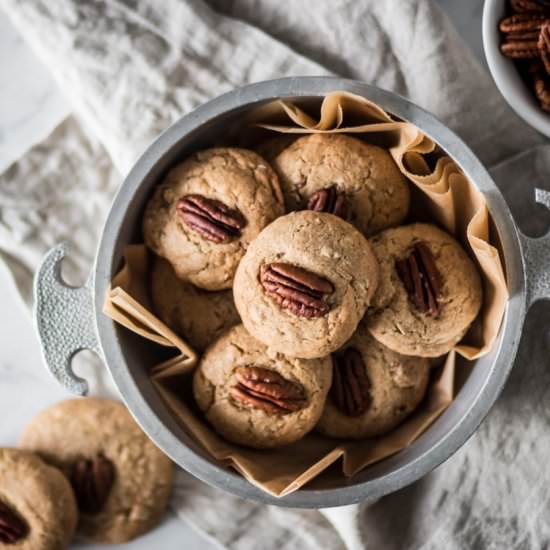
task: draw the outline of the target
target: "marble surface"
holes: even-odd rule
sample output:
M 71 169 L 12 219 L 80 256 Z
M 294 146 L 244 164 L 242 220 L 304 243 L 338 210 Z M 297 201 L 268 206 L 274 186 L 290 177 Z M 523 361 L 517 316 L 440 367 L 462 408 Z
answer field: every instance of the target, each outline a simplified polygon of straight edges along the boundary
M 15 297 L 15 292 L 5 267 L 0 262 L 0 414 L 2 418 L 0 425 L 0 446 L 15 446 L 19 434 L 27 421 L 35 414 L 49 405 L 69 397 L 43 367 L 39 350 L 30 316 Z M 210 543 L 170 512 L 159 527 L 152 532 L 126 545 L 103 546 L 99 545 L 74 545 L 70 547 L 75 550 L 95 550 L 124 547 L 130 550 L 149 550 L 154 547 L 161 549 L 181 548 L 211 550 L 217 547 Z
M 0 171 L 48 134 L 70 111 L 70 106 L 48 73 L 27 46 L 4 14 L 0 12 Z M 0 264 L 0 413 L 0 446 L 16 445 L 18 433 L 31 416 L 48 405 L 67 397 L 42 366 L 40 354 L 29 313 L 20 306 L 6 269 Z M 150 534 L 123 547 L 136 550 L 150 548 L 155 545 L 159 548 L 200 548 L 206 550 L 215 547 L 169 513 L 161 526 Z M 482 0 L 439 0 L 439 4 L 449 13 L 460 32 L 483 64 L 481 39 Z M 86 545 L 91 550 L 103 548 L 95 545 Z

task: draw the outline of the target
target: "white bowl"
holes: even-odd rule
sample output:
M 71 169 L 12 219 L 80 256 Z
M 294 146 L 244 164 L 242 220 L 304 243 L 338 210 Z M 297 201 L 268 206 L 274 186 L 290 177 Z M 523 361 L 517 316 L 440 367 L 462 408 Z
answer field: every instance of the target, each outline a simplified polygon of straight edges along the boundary
M 523 81 L 513 61 L 500 53 L 500 34 L 498 28 L 499 23 L 506 13 L 507 0 L 485 0 L 483 15 L 483 23 L 482 28 L 484 51 L 491 74 L 498 88 L 505 99 L 515 112 L 529 124 L 550 138 L 550 116 L 541 109 L 532 92 Z

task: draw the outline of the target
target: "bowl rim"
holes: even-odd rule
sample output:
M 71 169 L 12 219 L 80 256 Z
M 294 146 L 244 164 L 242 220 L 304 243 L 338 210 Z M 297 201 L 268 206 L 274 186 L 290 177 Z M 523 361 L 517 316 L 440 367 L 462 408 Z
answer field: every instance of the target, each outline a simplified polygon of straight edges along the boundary
M 521 78 L 519 73 L 512 60 L 505 57 L 499 52 L 500 34 L 498 28 L 498 23 L 503 13 L 504 3 L 508 0 L 485 0 L 483 9 L 482 22 L 482 36 L 484 52 L 491 75 L 499 91 L 505 100 L 515 112 L 519 116 L 528 124 L 546 136 L 550 137 L 550 114 L 546 114 L 540 107 Z
M 206 483 L 241 497 L 273 505 L 300 508 L 319 508 L 346 505 L 366 500 L 374 500 L 414 482 L 447 459 L 462 446 L 478 427 L 498 396 L 511 370 L 518 346 L 526 310 L 525 280 L 519 233 L 506 203 L 483 165 L 461 139 L 434 116 L 399 95 L 359 81 L 324 76 L 320 77 L 292 77 L 266 81 L 242 87 L 218 97 L 199 107 L 176 122 L 155 140 L 136 163 L 120 187 L 107 218 L 98 249 L 94 271 L 94 298 L 96 330 L 106 365 L 132 415 L 157 446 L 183 468 Z M 103 302 L 113 274 L 120 266 L 114 250 L 128 206 L 141 183 L 157 162 L 187 134 L 216 117 L 235 109 L 281 97 L 321 97 L 334 90 L 343 90 L 370 98 L 388 111 L 416 125 L 445 149 L 484 195 L 503 244 L 510 296 L 502 326 L 500 348 L 471 406 L 449 432 L 416 458 L 386 475 L 352 485 L 325 489 L 301 489 L 283 497 L 275 497 L 257 487 L 235 472 L 210 462 L 182 443 L 166 424 L 158 418 L 129 373 L 120 345 L 115 322 L 102 313 Z

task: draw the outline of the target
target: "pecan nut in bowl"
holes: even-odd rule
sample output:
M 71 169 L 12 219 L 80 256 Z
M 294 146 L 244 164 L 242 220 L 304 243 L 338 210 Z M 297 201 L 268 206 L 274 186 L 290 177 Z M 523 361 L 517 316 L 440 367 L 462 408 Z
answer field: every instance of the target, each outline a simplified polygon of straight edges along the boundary
M 540 60 L 534 60 L 530 65 L 528 73 L 532 80 L 534 91 L 542 109 L 547 112 L 550 112 L 550 77 L 546 72 L 545 68 Z
M 406 181 L 388 151 L 348 135 L 338 134 L 312 134 L 299 138 L 281 152 L 271 163 L 279 176 L 287 207 L 291 210 L 308 209 L 321 212 L 328 212 L 347 220 L 367 237 L 381 230 L 401 223 L 407 214 L 410 200 L 410 192 Z
M 367 317 L 368 327 L 373 337 L 389 348 L 405 355 L 428 357 L 437 357 L 451 350 L 462 338 L 478 314 L 482 301 L 481 278 L 474 263 L 455 239 L 437 227 L 429 224 L 413 224 L 384 231 L 372 239 L 373 250 L 380 263 L 381 283 L 375 295 Z
M 542 26 L 539 35 L 538 42 L 538 46 L 540 57 L 546 71 L 546 76 L 550 75 L 550 18 Z
M 206 351 L 194 374 L 193 388 L 196 401 L 208 421 L 218 433 L 231 442 L 256 448 L 274 448 L 295 442 L 312 430 L 320 417 L 332 379 L 332 369 L 330 358 L 312 359 L 300 359 L 273 352 L 250 335 L 241 324 L 229 330 Z
M 385 434 L 401 423 L 420 403 L 427 389 L 430 369 L 429 361 L 424 358 L 405 356 L 390 350 L 370 336 L 365 326 L 361 324 L 355 334 L 342 350 L 332 355 L 333 369 L 333 384 L 317 429 L 322 433 L 331 437 L 361 439 Z
M 515 61 L 516 67 L 525 83 L 531 90 L 543 111 L 550 112 L 550 3 L 545 0 L 511 0 L 510 4 L 513 14 L 503 18 L 499 24 L 499 30 L 501 34 L 500 50 L 503 55 Z M 538 124 L 532 123 L 538 128 Z
M 235 148 L 214 148 L 195 153 L 171 170 L 163 181 L 155 187 L 152 198 L 148 201 L 143 220 L 143 231 L 145 243 L 153 252 L 170 262 L 178 278 L 207 290 L 221 290 L 231 288 L 236 268 L 250 243 L 264 227 L 284 212 L 284 202 L 277 176 L 267 162 L 253 151 Z
M 235 303 L 244 325 L 251 334 L 270 348 L 290 356 L 306 358 L 323 357 L 342 346 L 351 336 L 365 312 L 378 285 L 378 264 L 366 239 L 352 225 L 331 214 L 304 210 L 281 217 L 267 227 L 250 246 L 237 271 L 234 287 Z
M 540 30 L 546 20 L 546 16 L 541 13 L 524 13 L 513 15 L 504 19 L 500 23 L 499 28 L 503 35 L 503 40 L 501 44 L 501 50 L 504 55 L 516 59 L 530 59 L 539 57 L 539 50 L 538 45 Z
M 37 456 L 27 451 L 0 447 L 0 548 L 23 550 L 57 550 L 67 548 L 74 537 L 78 515 L 77 505 L 73 491 L 67 479 L 60 470 L 48 465 Z
M 510 0 L 510 5 L 513 10 L 519 13 L 528 12 L 544 12 L 550 14 L 550 0 Z

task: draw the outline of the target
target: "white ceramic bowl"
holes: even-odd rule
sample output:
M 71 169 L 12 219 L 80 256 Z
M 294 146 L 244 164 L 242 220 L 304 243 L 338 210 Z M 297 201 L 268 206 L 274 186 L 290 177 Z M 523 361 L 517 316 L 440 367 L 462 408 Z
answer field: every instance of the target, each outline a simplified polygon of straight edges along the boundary
M 484 51 L 491 74 L 502 95 L 516 113 L 537 130 L 550 138 L 550 115 L 542 111 L 533 94 L 523 81 L 513 61 L 500 54 L 500 34 L 498 28 L 500 20 L 505 16 L 507 0 L 485 0 L 483 15 L 483 23 L 482 27 Z

